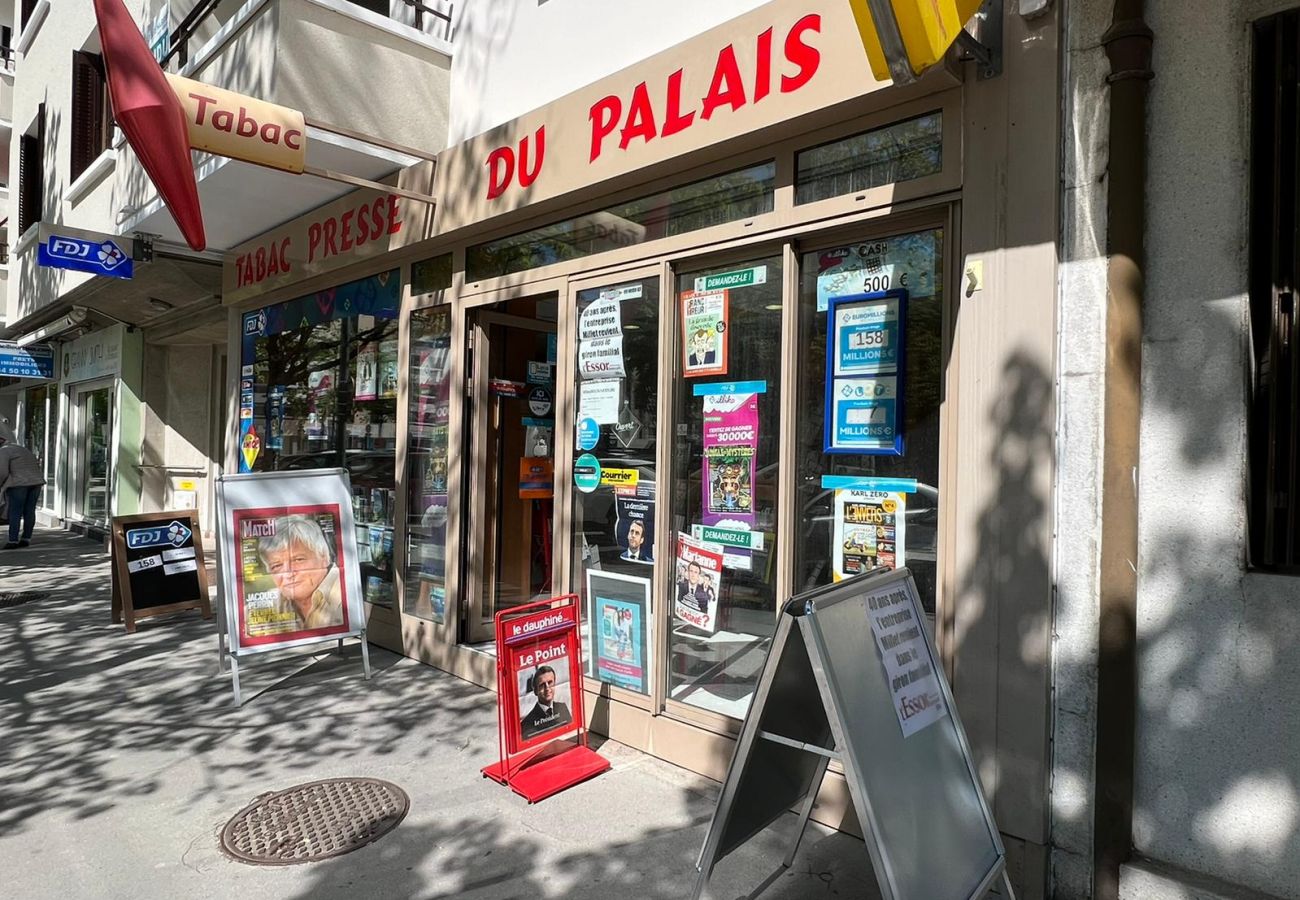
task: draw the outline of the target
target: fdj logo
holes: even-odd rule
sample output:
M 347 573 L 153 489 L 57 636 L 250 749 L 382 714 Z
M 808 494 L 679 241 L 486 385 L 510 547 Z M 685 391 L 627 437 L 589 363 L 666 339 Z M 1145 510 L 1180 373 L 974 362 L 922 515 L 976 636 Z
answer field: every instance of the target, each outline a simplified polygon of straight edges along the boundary
M 59 259 L 94 262 L 106 270 L 115 269 L 127 259 L 123 251 L 111 240 L 99 243 L 61 236 L 51 236 L 48 241 L 48 252 L 51 256 Z
M 250 313 L 245 317 L 244 326 L 244 335 L 260 335 L 265 331 L 266 323 L 266 314 L 265 310 L 261 310 L 255 313 Z
M 179 547 L 185 544 L 191 536 L 192 532 L 186 525 L 178 521 L 173 521 L 169 525 L 128 530 L 125 535 L 128 548 L 132 549 L 164 545 L 169 544 Z

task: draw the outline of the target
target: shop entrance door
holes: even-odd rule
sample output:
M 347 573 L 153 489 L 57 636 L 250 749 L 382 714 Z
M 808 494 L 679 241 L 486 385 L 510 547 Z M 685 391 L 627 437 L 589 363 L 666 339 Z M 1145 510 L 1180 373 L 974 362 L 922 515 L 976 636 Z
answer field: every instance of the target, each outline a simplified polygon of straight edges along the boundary
M 73 516 L 84 521 L 106 524 L 111 510 L 114 386 L 110 380 L 100 383 L 91 383 L 77 387 L 74 403 L 75 442 L 74 447 L 75 459 L 71 470 L 74 483 L 71 492 Z
M 468 390 L 469 428 L 466 448 L 469 475 L 465 508 L 469 509 L 466 540 L 465 640 L 472 643 L 492 640 L 494 613 L 552 594 L 555 518 L 552 485 L 555 403 L 556 294 L 507 301 L 469 312 L 468 329 L 471 363 Z

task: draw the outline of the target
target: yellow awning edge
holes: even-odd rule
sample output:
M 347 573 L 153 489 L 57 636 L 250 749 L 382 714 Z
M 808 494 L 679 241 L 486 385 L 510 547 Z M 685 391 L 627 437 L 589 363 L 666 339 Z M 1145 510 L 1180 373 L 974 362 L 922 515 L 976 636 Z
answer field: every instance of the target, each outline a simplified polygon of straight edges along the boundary
M 918 75 L 942 60 L 948 49 L 957 39 L 964 25 L 982 5 L 981 0 L 888 0 L 897 20 L 899 30 L 912 71 Z M 848 0 L 874 76 L 880 80 L 889 80 L 891 76 L 887 62 L 867 0 Z

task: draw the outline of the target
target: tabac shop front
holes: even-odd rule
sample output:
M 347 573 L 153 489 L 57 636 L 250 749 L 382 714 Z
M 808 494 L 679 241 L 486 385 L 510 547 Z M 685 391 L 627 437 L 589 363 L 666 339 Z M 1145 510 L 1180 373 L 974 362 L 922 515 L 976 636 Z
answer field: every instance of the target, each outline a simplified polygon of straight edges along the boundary
M 433 228 L 401 228 L 382 255 L 331 273 L 331 286 L 389 273 L 402 287 L 367 315 L 398 327 L 345 344 L 375 324 L 331 325 L 322 360 L 346 388 L 330 396 L 305 372 L 280 428 L 302 428 L 294 456 L 315 448 L 312 416 L 341 423 L 334 453 L 384 453 L 391 462 L 391 562 L 395 599 L 373 639 L 480 684 L 494 686 L 491 616 L 541 595 L 578 592 L 586 609 L 587 703 L 596 731 L 717 779 L 723 775 L 783 601 L 795 593 L 877 563 L 910 566 L 921 586 L 1022 892 L 1044 895 L 1048 834 L 1050 590 L 1058 63 L 1054 14 L 1030 22 L 1008 14 L 1004 74 L 982 81 L 956 63 L 905 87 L 874 81 L 847 3 L 779 0 L 443 153 L 437 167 Z M 848 793 L 829 781 L 816 816 L 837 826 L 844 821 Z M 273 405 L 253 347 L 251 424 Z M 275 300 L 327 286 L 316 275 L 278 291 Z M 677 564 L 684 537 L 702 542 L 695 567 Z M 896 292 L 885 303 L 840 303 L 841 298 L 884 290 Z M 241 299 L 238 326 L 259 331 L 255 305 Z M 383 401 L 364 423 L 336 410 Z M 368 396 L 370 345 L 380 374 L 374 402 Z M 385 396 L 385 368 L 397 367 L 396 396 Z

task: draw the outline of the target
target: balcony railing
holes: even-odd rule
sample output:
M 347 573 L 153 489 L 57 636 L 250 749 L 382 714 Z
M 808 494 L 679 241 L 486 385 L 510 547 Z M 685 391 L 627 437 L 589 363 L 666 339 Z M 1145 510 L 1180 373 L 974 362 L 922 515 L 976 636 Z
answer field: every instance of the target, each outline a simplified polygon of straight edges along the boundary
M 224 0 L 200 0 L 185 17 L 170 36 L 170 49 L 160 62 L 166 70 L 171 60 L 176 58 L 178 66 L 183 68 L 188 61 L 190 41 L 208 18 L 216 12 Z M 413 11 L 413 27 L 423 33 L 429 17 L 438 19 L 446 23 L 449 38 L 454 7 L 449 3 L 446 11 L 438 9 L 421 0 L 398 0 Z M 374 0 L 370 3 L 363 0 L 348 0 L 359 7 L 396 19 L 387 0 Z

